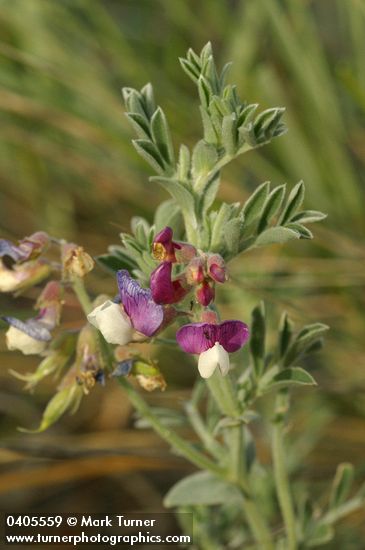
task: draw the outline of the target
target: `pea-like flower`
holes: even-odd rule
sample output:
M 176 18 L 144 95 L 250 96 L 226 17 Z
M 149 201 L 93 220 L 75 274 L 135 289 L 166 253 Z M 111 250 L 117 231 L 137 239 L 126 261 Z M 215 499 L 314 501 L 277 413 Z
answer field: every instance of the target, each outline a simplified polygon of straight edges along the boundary
M 176 262 L 175 250 L 181 246 L 172 240 L 173 236 L 173 230 L 167 226 L 158 233 L 155 237 L 153 241 L 152 247 L 152 251 L 153 257 L 157 260 L 161 261 Z
M 121 300 L 121 304 L 113 302 L 109 300 L 98 306 L 88 315 L 88 319 L 91 324 L 100 330 L 106 340 L 110 343 L 115 344 L 124 345 L 131 341 L 136 332 L 148 337 L 153 336 L 161 327 L 165 319 L 165 315 L 164 308 L 154 302 L 150 289 L 142 288 L 138 282 L 132 278 L 126 270 L 120 270 L 117 274 L 117 278 L 120 296 Z
M 191 244 L 183 242 L 177 242 L 173 241 L 173 231 L 171 227 L 167 226 L 159 232 L 154 238 L 152 246 L 152 254 L 155 259 L 161 261 L 174 263 L 176 262 L 181 263 L 185 263 L 192 259 L 197 254 L 196 248 Z
M 177 277 L 174 281 L 172 278 L 172 263 L 167 261 L 162 263 L 151 273 L 150 280 L 150 284 L 153 300 L 158 304 L 172 304 L 180 302 L 188 293 L 190 291 L 190 287 L 184 283 L 183 277 Z
M 62 303 L 62 289 L 60 285 L 57 281 L 51 281 L 47 285 L 39 297 L 35 307 L 40 310 L 39 314 L 34 318 L 23 321 L 13 317 L 7 316 L 1 318 L 11 326 L 6 333 L 6 342 L 9 350 L 18 350 L 27 355 L 32 354 L 40 354 L 45 351 L 52 337 L 51 331 L 57 326 L 59 322 Z
M 49 236 L 43 232 L 37 232 L 21 240 L 17 246 L 13 244 L 9 241 L 4 239 L 0 239 L 0 258 L 4 258 L 5 262 L 9 260 L 14 263 L 21 263 L 36 258 L 42 253 L 49 243 Z
M 184 325 L 177 331 L 176 338 L 179 345 L 186 353 L 199 354 L 198 367 L 200 375 L 204 378 L 209 378 L 218 366 L 223 376 L 228 373 L 230 365 L 229 354 L 238 350 L 247 342 L 249 335 L 249 330 L 246 324 L 237 320 L 228 320 L 220 324 L 202 323 L 196 323 Z

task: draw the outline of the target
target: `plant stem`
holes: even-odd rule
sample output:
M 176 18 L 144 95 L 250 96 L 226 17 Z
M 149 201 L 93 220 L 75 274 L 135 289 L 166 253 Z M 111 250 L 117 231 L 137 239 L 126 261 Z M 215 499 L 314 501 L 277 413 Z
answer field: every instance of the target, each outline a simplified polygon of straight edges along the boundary
M 325 524 L 330 525 L 334 523 L 352 513 L 365 507 L 365 497 L 360 495 L 361 496 L 356 496 L 335 509 L 328 512 L 320 519 L 319 524 Z
M 75 293 L 80 303 L 86 316 L 90 312 L 92 308 L 92 304 L 88 294 L 85 288 L 83 278 L 75 277 L 72 282 L 72 286 Z
M 191 424 L 196 433 L 199 437 L 207 450 L 213 456 L 219 461 L 223 461 L 226 457 L 225 450 L 213 436 L 204 423 L 198 410 L 195 405 L 191 402 L 187 402 L 185 405 L 185 410 Z
M 224 471 L 221 467 L 210 460 L 205 455 L 198 451 L 189 443 L 188 443 L 174 432 L 162 424 L 160 420 L 155 416 L 146 402 L 125 378 L 119 378 L 118 381 L 126 392 L 131 402 L 135 408 L 144 418 L 148 420 L 153 429 L 159 434 L 161 438 L 168 442 L 177 452 L 199 468 L 210 471 L 221 477 L 224 475 Z
M 243 431 L 241 423 L 240 424 L 225 428 L 230 452 L 230 466 L 229 481 L 239 487 L 243 497 L 243 505 L 245 514 L 248 524 L 253 536 L 257 542 L 259 550 L 273 550 L 273 545 L 270 531 L 254 499 L 245 467 Z M 241 412 L 237 397 L 233 390 L 231 378 L 228 376 L 223 377 L 217 368 L 215 372 L 207 381 L 208 388 L 222 413 L 233 418 L 238 418 Z
M 212 376 L 206 380 L 207 385 L 222 414 L 232 417 L 238 417 L 240 414 L 240 409 L 235 395 L 233 391 L 231 379 L 230 379 L 229 375 L 223 377 L 218 369 L 216 369 Z
M 274 473 L 275 484 L 280 507 L 283 516 L 287 537 L 287 550 L 297 550 L 297 544 L 296 521 L 287 471 L 285 461 L 284 433 L 284 419 L 288 406 L 288 392 L 285 390 L 278 393 L 275 404 L 275 414 L 272 444 L 272 449 Z

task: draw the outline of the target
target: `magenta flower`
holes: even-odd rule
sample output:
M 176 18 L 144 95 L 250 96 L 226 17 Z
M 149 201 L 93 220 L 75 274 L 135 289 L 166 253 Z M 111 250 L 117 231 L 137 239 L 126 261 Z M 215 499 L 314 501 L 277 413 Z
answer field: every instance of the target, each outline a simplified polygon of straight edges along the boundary
M 127 270 L 120 270 L 117 274 L 117 278 L 120 295 L 124 310 L 128 316 L 134 329 L 139 332 L 149 337 L 153 336 L 160 328 L 164 321 L 164 308 L 153 300 L 152 294 L 149 289 L 142 288 L 138 282 L 132 278 Z
M 167 261 L 162 263 L 151 273 L 150 280 L 150 284 L 153 300 L 158 304 L 173 304 L 182 300 L 190 290 L 190 288 L 185 288 L 182 284 L 180 279 L 172 280 L 172 263 Z
M 204 378 L 209 378 L 218 366 L 223 376 L 227 374 L 230 366 L 228 353 L 234 352 L 240 349 L 247 341 L 249 337 L 249 330 L 246 324 L 237 320 L 228 320 L 220 324 L 200 323 L 189 324 L 185 325 L 178 330 L 176 334 L 176 338 L 179 345 L 186 353 L 199 354 L 198 368 L 200 375 Z
M 172 240 L 173 234 L 173 230 L 167 226 L 158 233 L 155 237 L 153 241 L 152 250 L 154 258 L 161 261 L 176 262 L 175 249 L 179 249 L 180 245 Z
M 152 251 L 153 257 L 157 260 L 164 262 L 179 263 L 185 263 L 191 260 L 197 254 L 196 248 L 188 243 L 173 241 L 173 230 L 167 226 L 158 233 L 153 240 Z

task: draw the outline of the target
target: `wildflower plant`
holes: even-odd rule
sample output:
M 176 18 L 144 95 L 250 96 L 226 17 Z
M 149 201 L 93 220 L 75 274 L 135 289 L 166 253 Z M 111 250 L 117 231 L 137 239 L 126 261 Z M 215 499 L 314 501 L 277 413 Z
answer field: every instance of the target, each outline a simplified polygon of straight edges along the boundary
M 197 86 L 204 137 L 191 149 L 182 143 L 176 155 L 166 116 L 156 103 L 151 83 L 139 91 L 129 87 L 122 90 L 127 115 L 137 135 L 132 144 L 154 171 L 150 184 L 159 184 L 171 196 L 158 207 L 152 224 L 140 217 L 132 218 L 131 233 L 121 233 L 121 244 L 111 246 L 107 253 L 97 258 L 97 263 L 110 271 L 115 280 L 114 296 L 89 296 L 84 279 L 94 267 L 94 259 L 79 246 L 39 232 L 15 244 L 0 240 L 0 291 L 19 293 L 47 281 L 35 305 L 38 315 L 25 321 L 5 316 L 7 348 L 41 356 L 38 368 L 32 373 L 16 376 L 26 382 L 26 388 L 33 390 L 45 376 L 58 375 L 60 382 L 45 411 L 38 432 L 46 429 L 67 411 L 75 412 L 82 398 L 97 384 L 118 381 L 143 421 L 169 443 L 174 452 L 191 462 L 199 470 L 178 482 L 166 495 L 165 506 L 194 512 L 196 548 L 247 548 L 291 550 L 321 546 L 332 539 L 335 522 L 364 504 L 364 492 L 350 495 L 353 472 L 351 464 L 339 465 L 328 499 L 321 496 L 315 504 L 291 483 L 286 452 L 286 435 L 292 389 L 316 385 L 313 376 L 301 366 L 302 358 L 320 349 L 327 326 L 317 322 L 296 330 L 285 311 L 279 322 L 276 348 L 267 348 L 265 304 L 259 303 L 250 314 L 242 308 L 242 319 L 222 319 L 219 309 L 219 287 L 229 284 L 229 261 L 250 249 L 314 237 L 306 225 L 326 218 L 320 211 L 302 209 L 305 189 L 301 181 L 287 194 L 285 185 L 273 186 L 266 182 L 257 187 L 244 204 L 216 202 L 222 168 L 238 156 L 269 143 L 284 133 L 283 108 L 272 108 L 259 112 L 259 106 L 241 101 L 235 86 L 225 82 L 230 64 L 217 71 L 210 42 L 198 54 L 190 49 L 180 65 Z M 154 358 L 134 354 L 133 343 L 144 342 L 173 345 L 181 350 L 181 362 L 189 355 L 197 358 L 197 381 L 179 419 L 193 428 L 198 441 L 183 438 L 170 423 L 173 414 L 165 416 L 147 404 L 142 391 L 163 391 L 167 384 Z M 75 293 L 86 316 L 81 329 L 69 332 L 61 327 L 61 310 L 69 292 Z M 260 422 L 270 431 L 271 464 L 262 464 L 256 454 L 254 424 Z M 233 355 L 244 346 L 249 347 L 249 359 L 243 362 Z M 50 246 L 59 248 L 59 263 L 47 259 Z M 172 341 L 160 335 L 167 329 L 177 335 Z M 267 400 L 265 408 L 258 408 L 259 400 Z

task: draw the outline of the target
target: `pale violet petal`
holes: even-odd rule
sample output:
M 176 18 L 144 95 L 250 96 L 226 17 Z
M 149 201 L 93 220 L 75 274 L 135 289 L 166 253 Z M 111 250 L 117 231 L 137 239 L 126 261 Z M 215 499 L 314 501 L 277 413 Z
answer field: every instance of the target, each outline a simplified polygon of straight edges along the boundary
M 128 317 L 122 310 L 120 305 L 108 300 L 101 305 L 96 307 L 87 317 L 89 322 L 101 332 L 107 342 L 114 344 L 124 345 L 128 343 L 132 340 L 133 333 L 133 329 Z

